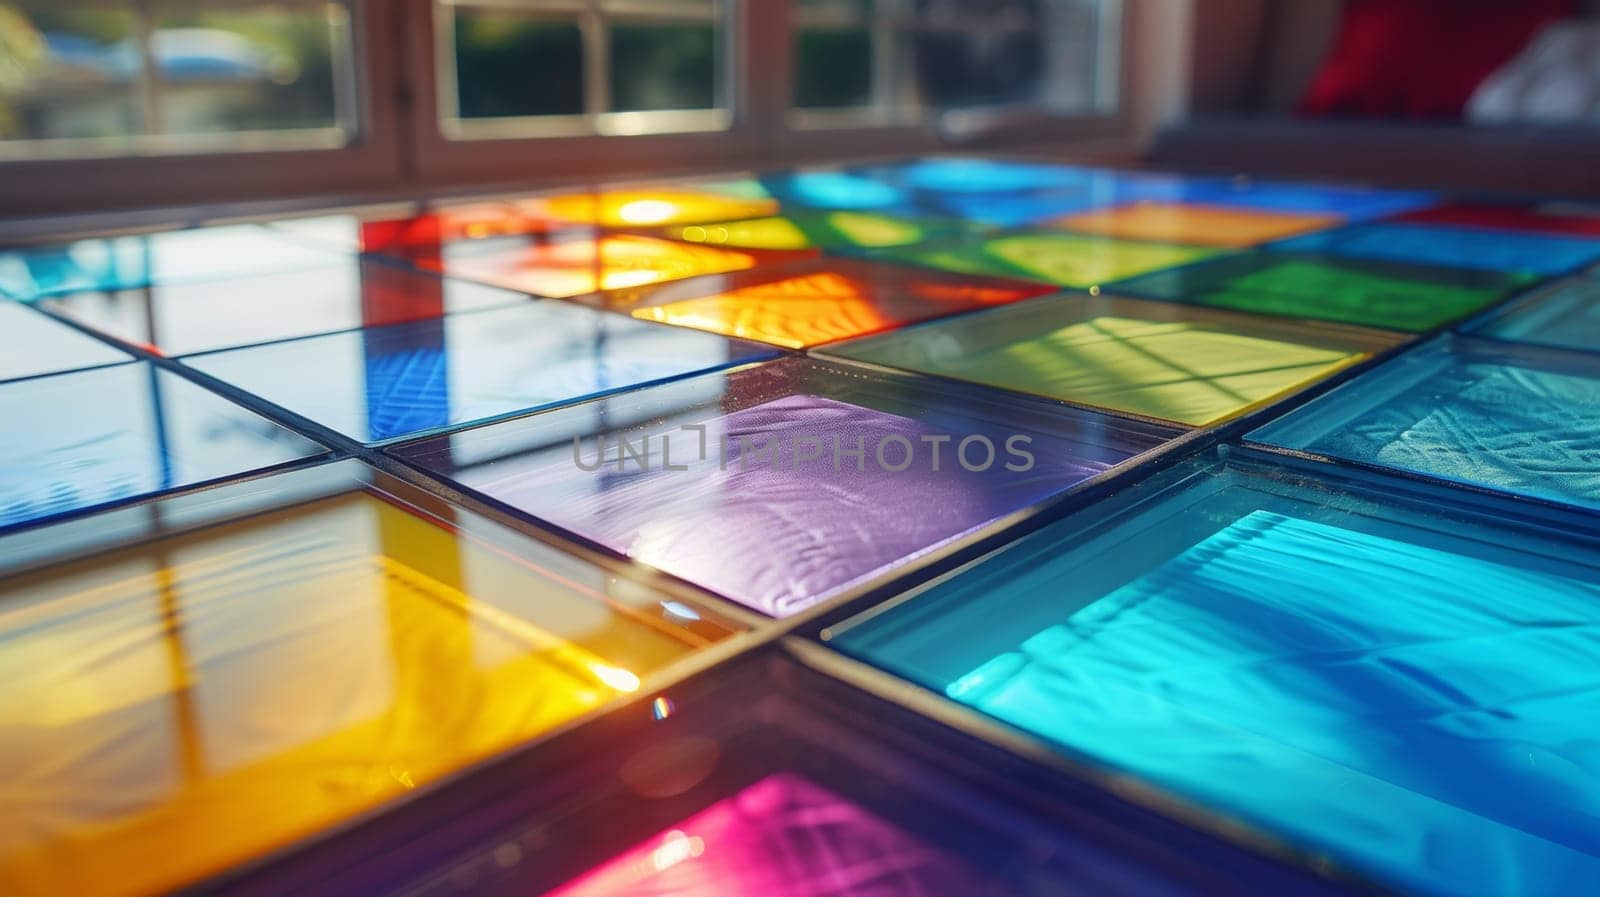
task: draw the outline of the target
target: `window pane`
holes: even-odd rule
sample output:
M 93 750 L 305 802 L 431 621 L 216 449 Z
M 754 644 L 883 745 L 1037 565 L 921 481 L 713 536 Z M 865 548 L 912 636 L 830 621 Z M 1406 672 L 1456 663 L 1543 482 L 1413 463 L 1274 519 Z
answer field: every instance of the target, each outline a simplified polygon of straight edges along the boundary
M 794 106 L 798 108 L 832 108 L 865 107 L 872 103 L 874 51 L 871 26 L 874 5 L 872 0 L 801 0 L 794 6 Z
M 74 3 L 31 0 L 0 4 L 0 151 L 7 155 L 56 157 L 287 148 L 344 144 L 349 134 L 351 32 L 348 6 L 342 2 L 237 2 L 216 9 L 202 1 L 134 4 L 125 0 L 86 0 Z M 207 135 L 205 141 L 169 139 Z M 287 132 L 266 141 L 264 132 Z
M 1087 113 L 1098 106 L 1102 52 L 1114 53 L 1101 17 L 1116 10 L 1118 0 L 916 0 L 916 20 L 911 30 L 916 95 L 924 105 L 940 109 L 1003 104 L 1032 104 L 1066 112 Z
M 852 29 L 809 29 L 796 32 L 795 106 L 802 108 L 831 108 L 868 106 L 872 97 L 872 34 L 865 28 Z
M 338 98 L 342 60 L 336 59 L 346 42 L 347 12 L 340 4 L 318 4 L 296 7 L 273 5 L 252 9 L 165 12 L 157 16 L 151 51 L 158 68 L 160 132 L 170 134 L 333 128 L 341 126 Z
M 132 16 L 125 4 L 101 4 L 99 8 L 61 10 L 56 2 L 0 4 L 0 140 L 124 137 L 140 129 L 139 111 L 133 93 L 140 69 Z
M 708 23 L 614 23 L 611 28 L 611 111 L 710 109 L 717 107 L 718 39 L 720 29 Z
M 583 37 L 576 20 L 530 16 L 513 11 L 464 8 L 456 10 L 454 30 L 458 113 L 461 118 L 486 118 L 549 115 L 577 115 L 584 112 Z

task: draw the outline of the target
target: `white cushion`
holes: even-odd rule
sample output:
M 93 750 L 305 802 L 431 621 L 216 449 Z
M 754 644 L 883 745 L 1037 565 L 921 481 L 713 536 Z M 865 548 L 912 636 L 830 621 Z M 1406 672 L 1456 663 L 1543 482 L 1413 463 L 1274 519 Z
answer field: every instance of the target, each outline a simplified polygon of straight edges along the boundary
M 1467 104 L 1467 119 L 1476 124 L 1562 124 L 1585 123 L 1600 125 L 1600 22 L 1565 21 L 1549 26 L 1519 55 L 1484 81 Z

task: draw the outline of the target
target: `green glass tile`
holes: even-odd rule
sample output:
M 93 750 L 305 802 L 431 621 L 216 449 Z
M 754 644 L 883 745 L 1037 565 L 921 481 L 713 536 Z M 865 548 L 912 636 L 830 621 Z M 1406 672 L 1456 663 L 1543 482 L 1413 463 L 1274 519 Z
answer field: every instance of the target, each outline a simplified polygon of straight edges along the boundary
M 1115 285 L 1118 290 L 1145 297 L 1296 318 L 1306 318 L 1417 332 L 1427 331 L 1460 320 L 1510 295 L 1531 280 L 1527 276 L 1347 259 L 1283 252 L 1265 251 L 1221 259 L 1196 266 L 1139 277 Z
M 962 273 L 1023 278 L 1060 285 L 1084 288 L 1201 260 L 1217 254 L 1217 250 L 1198 247 L 1119 240 L 1064 233 L 1037 233 L 1027 232 L 986 239 L 886 251 L 874 257 Z

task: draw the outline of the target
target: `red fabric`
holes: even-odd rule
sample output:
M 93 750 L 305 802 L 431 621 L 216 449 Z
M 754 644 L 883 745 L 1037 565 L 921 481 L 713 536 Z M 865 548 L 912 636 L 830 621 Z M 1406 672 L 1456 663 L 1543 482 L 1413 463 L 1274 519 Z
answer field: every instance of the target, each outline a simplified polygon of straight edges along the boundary
M 1483 80 L 1517 54 L 1547 24 L 1573 15 L 1578 0 L 1346 0 L 1332 50 L 1298 109 L 1304 115 L 1421 118 L 1459 118 L 1468 99 Z
M 1557 208 L 1544 209 L 1531 207 L 1461 203 L 1452 203 L 1401 215 L 1399 220 L 1414 222 L 1505 230 L 1517 230 L 1600 238 L 1600 217 L 1567 213 Z

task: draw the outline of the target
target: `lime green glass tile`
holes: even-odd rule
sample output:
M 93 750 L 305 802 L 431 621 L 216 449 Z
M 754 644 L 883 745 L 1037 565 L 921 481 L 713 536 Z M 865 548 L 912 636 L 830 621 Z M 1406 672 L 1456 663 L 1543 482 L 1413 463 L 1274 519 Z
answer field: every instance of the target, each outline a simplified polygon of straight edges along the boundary
M 1313 383 L 1404 339 L 1398 335 L 1356 328 L 1290 323 L 1252 316 L 1116 297 L 1069 296 L 1030 302 L 844 344 L 827 352 L 841 358 L 954 378 L 1184 424 L 1205 425 L 1241 414 Z
M 1071 287 L 1087 287 L 1201 260 L 1219 254 L 1216 249 L 1169 244 L 1126 241 L 1066 233 L 1024 232 L 981 240 L 889 250 L 875 257 L 963 273 L 1024 278 Z
M 970 224 L 949 219 L 926 219 L 859 211 L 798 211 L 782 215 L 713 224 L 693 225 L 668 229 L 665 234 L 673 239 L 734 249 L 791 251 L 817 248 L 834 251 L 865 250 L 906 246 L 931 240 L 957 236 L 970 231 Z
M 1462 319 L 1510 295 L 1528 282 L 1527 276 L 1269 251 L 1222 259 L 1184 269 L 1148 275 L 1117 284 L 1115 289 L 1140 296 L 1288 317 L 1316 319 L 1421 333 Z

